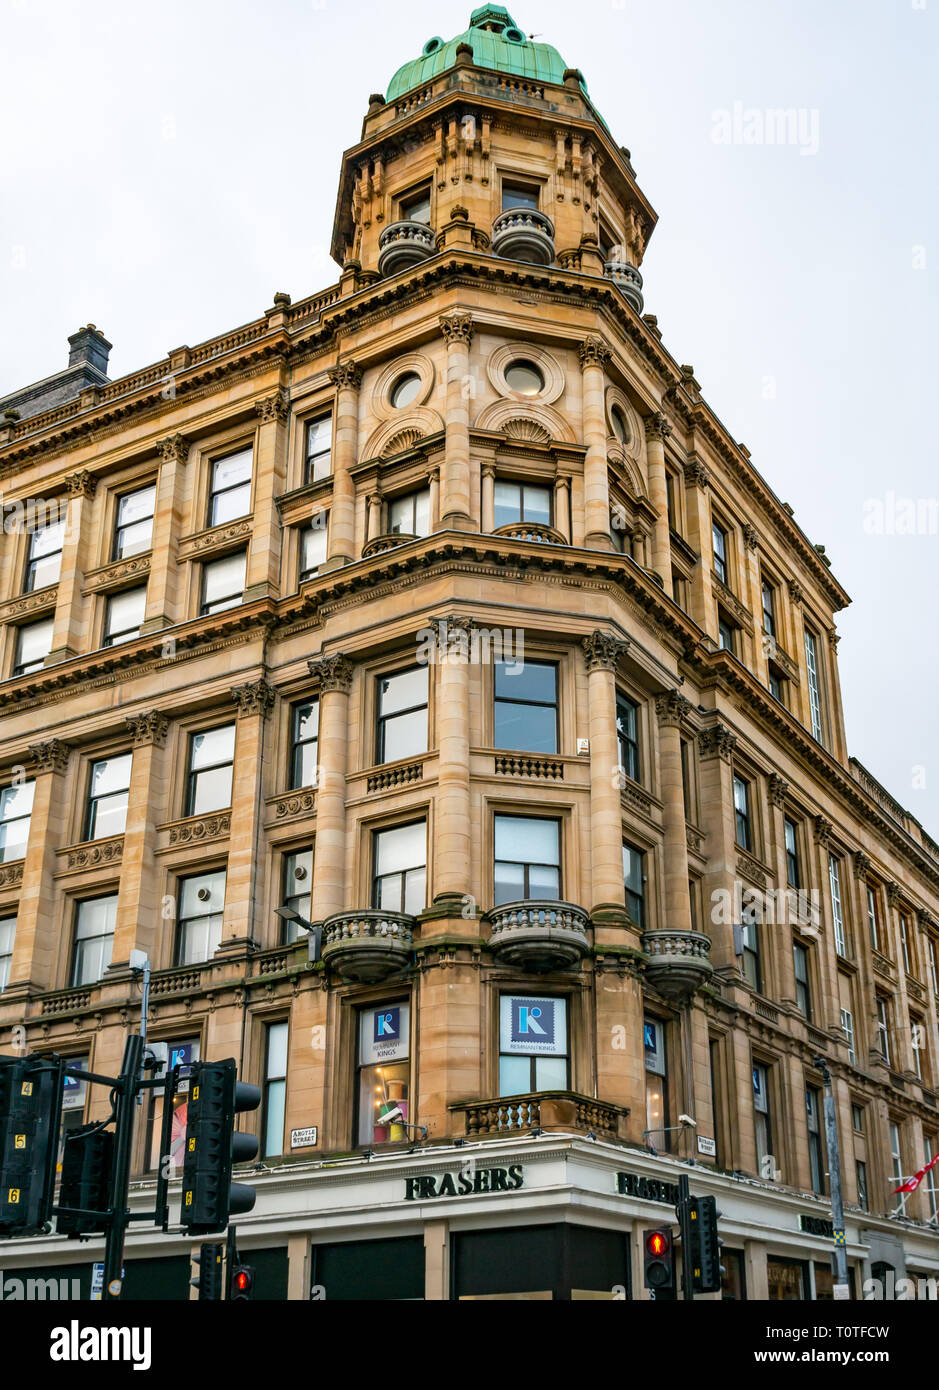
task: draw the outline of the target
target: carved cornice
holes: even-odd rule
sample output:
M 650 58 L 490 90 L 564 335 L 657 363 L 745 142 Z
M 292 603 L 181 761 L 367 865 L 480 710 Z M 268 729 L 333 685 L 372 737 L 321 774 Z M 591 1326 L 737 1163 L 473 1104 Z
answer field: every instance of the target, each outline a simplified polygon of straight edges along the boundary
M 611 351 L 599 336 L 589 335 L 579 346 L 579 357 L 581 368 L 596 367 L 603 368 L 612 358 Z
M 361 384 L 362 376 L 362 369 L 352 360 L 338 364 L 327 373 L 330 383 L 338 389 L 347 389 L 358 390 Z
M 65 476 L 66 487 L 70 496 L 89 498 L 94 496 L 97 486 L 97 478 L 85 469 Z
M 161 460 L 165 464 L 175 463 L 184 464 L 188 461 L 189 444 L 182 434 L 176 433 L 159 441 L 157 447 Z
M 738 850 L 736 864 L 738 874 L 762 889 L 766 888 L 768 880 L 766 872 L 756 859 Z
M 181 538 L 179 542 L 179 558 L 184 559 L 194 554 L 201 553 L 214 549 L 221 549 L 250 534 L 252 524 L 249 517 L 234 522 L 214 527 L 199 533 Z
M 278 390 L 273 396 L 255 401 L 255 409 L 262 423 L 283 422 L 289 418 L 289 403 L 286 393 L 282 390 Z
M 471 313 L 457 313 L 443 316 L 439 319 L 441 333 L 445 340 L 448 347 L 458 345 L 464 346 L 468 349 L 471 344 L 474 333 L 474 323 Z
M 280 820 L 311 813 L 315 810 L 316 804 L 315 788 L 307 788 L 276 799 L 274 803 L 274 810 L 276 818 Z
M 738 738 L 720 722 L 709 728 L 701 731 L 698 736 L 698 741 L 700 756 L 705 759 L 717 756 L 727 763 L 731 760 Z
M 151 565 L 151 558 L 149 552 L 129 559 L 116 561 L 92 571 L 86 571 L 84 591 L 89 592 L 107 588 L 135 575 L 145 576 L 149 572 Z
M 660 441 L 664 443 L 672 432 L 666 417 L 662 412 L 654 412 L 644 418 L 643 422 L 647 441 Z
M 215 815 L 191 818 L 172 825 L 169 829 L 169 845 L 190 843 L 210 839 L 220 838 L 229 833 L 231 822 L 231 813 L 227 811 Z
M 781 776 L 774 772 L 769 776 L 768 786 L 771 802 L 778 807 L 783 807 L 789 788 L 789 783 L 784 780 Z
M 308 661 L 308 668 L 311 674 L 319 680 L 321 690 L 325 692 L 338 691 L 346 693 L 350 690 L 354 671 L 353 664 L 340 652 L 331 655 L 314 658 Z
M 658 722 L 661 726 L 669 726 L 680 727 L 692 709 L 691 702 L 676 689 L 655 697 L 655 711 Z
M 41 773 L 55 771 L 60 772 L 66 769 L 71 749 L 70 744 L 58 739 L 51 739 L 49 741 L 29 746 L 29 754 L 36 765 L 37 771 Z
M 122 836 L 98 842 L 91 842 L 61 852 L 67 855 L 67 871 L 75 871 L 115 863 L 122 858 L 124 841 Z
M 275 690 L 263 677 L 257 680 L 231 689 L 231 696 L 238 706 L 238 718 L 261 714 L 262 718 L 267 718 L 274 706 L 276 694 Z
M 598 670 L 614 671 L 620 657 L 628 651 L 630 645 L 629 641 L 598 630 L 583 638 L 581 644 L 585 654 L 585 660 L 588 673 Z
M 0 866 L 0 889 L 15 887 L 22 883 L 24 866 L 24 861 L 20 860 Z
M 141 746 L 152 743 L 157 747 L 164 747 L 171 720 L 162 711 L 153 710 L 143 714 L 125 717 L 125 723 L 133 738 L 135 746 Z

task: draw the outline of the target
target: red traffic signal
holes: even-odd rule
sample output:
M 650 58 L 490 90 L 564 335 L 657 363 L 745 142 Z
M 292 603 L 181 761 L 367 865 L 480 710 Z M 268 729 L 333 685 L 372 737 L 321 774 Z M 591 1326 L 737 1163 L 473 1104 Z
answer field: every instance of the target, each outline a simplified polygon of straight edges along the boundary
M 648 1233 L 646 1240 L 646 1250 L 649 1255 L 660 1258 L 667 1254 L 669 1246 L 669 1242 L 665 1234 L 661 1231 L 656 1230 Z
M 675 1284 L 674 1254 L 672 1233 L 669 1227 L 651 1229 L 644 1232 L 643 1243 L 644 1287 L 657 1292 L 673 1289 Z
M 253 1293 L 255 1271 L 253 1267 L 247 1265 L 237 1264 L 233 1267 L 230 1277 L 229 1288 L 229 1301 L 242 1301 L 250 1299 Z

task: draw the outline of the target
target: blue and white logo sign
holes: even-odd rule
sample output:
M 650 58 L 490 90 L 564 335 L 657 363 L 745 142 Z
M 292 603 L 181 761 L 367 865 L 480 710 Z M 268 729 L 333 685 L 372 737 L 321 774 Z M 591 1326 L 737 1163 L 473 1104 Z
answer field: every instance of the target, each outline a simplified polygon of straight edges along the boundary
M 409 1006 L 406 1002 L 362 1011 L 360 1018 L 360 1033 L 359 1037 L 360 1065 L 405 1060 L 408 1056 L 409 1020 Z
M 501 1051 L 518 1054 L 565 1055 L 567 1050 L 566 1003 L 565 999 L 502 995 L 500 1003 L 500 1021 Z

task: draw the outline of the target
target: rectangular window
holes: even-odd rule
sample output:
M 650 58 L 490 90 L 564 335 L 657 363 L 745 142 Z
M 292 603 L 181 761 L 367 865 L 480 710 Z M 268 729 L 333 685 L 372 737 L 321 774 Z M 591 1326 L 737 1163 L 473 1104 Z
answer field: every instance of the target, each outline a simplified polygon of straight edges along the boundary
M 750 917 L 741 923 L 742 948 L 742 973 L 757 993 L 762 993 L 762 981 L 759 936 L 759 928 L 757 922 Z
M 200 615 L 206 615 L 227 610 L 241 604 L 245 584 L 247 551 L 240 551 L 206 563 L 202 567 L 202 596 Z
M 38 621 L 20 626 L 17 633 L 17 644 L 14 668 L 14 675 L 28 674 L 42 669 L 52 646 L 54 623 L 53 617 L 49 617 Z
M 25 858 L 29 836 L 35 786 L 34 780 L 15 784 L 0 790 L 0 864 Z
M 95 761 L 91 766 L 84 838 L 90 840 L 121 834 L 125 831 L 132 761 L 132 753 Z
M 808 1141 L 812 1190 L 818 1195 L 824 1195 L 826 1190 L 825 1181 L 825 1170 L 821 1137 L 822 1109 L 820 1093 L 816 1087 L 807 1086 L 805 1091 L 806 1101 Z
M 888 1125 L 892 1174 L 894 1185 L 900 1185 L 904 1180 L 902 1168 L 902 1159 L 900 1129 L 898 1122 L 890 1121 Z
M 727 546 L 727 534 L 715 521 L 712 525 L 712 538 L 713 568 L 718 578 L 726 585 L 728 581 Z
M 16 915 L 0 918 L 0 994 L 7 986 L 9 981 L 15 937 L 16 925 Z
M 552 491 L 547 487 L 496 480 L 494 487 L 494 524 L 496 529 L 509 524 L 524 522 L 548 526 L 552 525 Z
M 856 1161 L 856 1171 L 858 1194 L 858 1203 L 862 1210 L 866 1212 L 870 1212 L 867 1170 L 867 1166 L 865 1162 L 861 1161 Z
M 800 869 L 798 849 L 797 826 L 787 817 L 784 822 L 784 826 L 787 872 L 787 881 L 790 886 L 797 889 L 801 887 Z
M 77 905 L 75 933 L 75 945 L 72 980 L 73 986 L 92 984 L 101 979 L 111 962 L 118 898 L 116 894 L 80 901 Z
M 774 640 L 776 635 L 775 594 L 773 586 L 764 579 L 761 585 L 762 609 L 763 631 Z
M 931 981 L 934 994 L 939 995 L 939 963 L 937 963 L 937 952 L 935 939 L 931 937 L 927 937 L 929 962 Z
M 428 666 L 412 667 L 377 679 L 377 714 L 376 763 L 385 763 L 418 755 L 427 751 L 428 737 Z
M 291 908 L 306 921 L 310 922 L 313 855 L 312 847 L 286 853 L 283 857 L 283 870 L 282 905 Z M 289 944 L 299 939 L 302 931 L 297 922 L 281 920 L 282 930 L 282 944 Z
M 499 1096 L 513 1096 L 548 1090 L 567 1090 L 569 1086 L 569 1050 L 566 1000 L 562 998 L 503 994 L 500 998 L 500 1045 Z M 505 1127 L 524 1127 L 531 1121 L 522 1113 L 507 1120 Z
M 561 900 L 560 849 L 560 824 L 558 820 L 536 817 L 496 815 L 494 832 L 495 858 L 494 873 L 494 903 L 498 905 L 508 902 L 535 900 Z
M 670 1135 L 666 1132 L 668 1125 L 666 1052 L 665 1041 L 665 1025 L 661 1020 L 648 1017 L 643 1020 L 646 1091 L 646 1130 L 655 1147 L 661 1150 L 670 1148 L 669 1141 Z
M 877 1018 L 876 1029 L 881 1053 L 888 1066 L 891 1064 L 889 1014 L 887 1001 L 882 995 L 876 995 L 876 1012 Z
M 430 224 L 431 206 L 431 192 L 429 184 L 402 198 L 399 204 L 401 220 L 413 221 L 425 224 Z
M 424 488 L 390 500 L 389 506 L 389 534 L 423 537 L 430 534 L 430 488 Z
M 111 595 L 107 598 L 103 647 L 110 647 L 139 637 L 145 614 L 147 589 L 145 585 L 141 587 Z
M 853 1102 L 851 1107 L 852 1119 L 852 1126 L 853 1130 L 859 1133 L 864 1133 L 865 1128 L 864 1121 L 864 1108 L 859 1104 Z
M 189 816 L 203 814 L 227 808 L 231 805 L 232 775 L 235 740 L 235 724 L 228 724 L 190 735 L 187 798 L 185 815 Z
M 640 781 L 640 770 L 638 728 L 638 705 L 622 693 L 616 692 L 616 716 L 619 766 L 626 775 L 636 782 Z M 683 751 L 682 771 L 685 775 L 685 751 Z
M 319 700 L 312 700 L 294 705 L 291 710 L 290 789 L 317 786 L 319 714 Z
M 327 513 L 321 513 L 316 517 L 311 525 L 301 530 L 299 540 L 299 579 L 301 583 L 316 575 L 327 557 L 328 529 Z
M 906 974 L 911 977 L 914 973 L 911 959 L 910 942 L 910 923 L 905 913 L 899 913 L 900 941 L 903 965 Z
M 252 449 L 248 448 L 215 460 L 211 463 L 211 472 L 208 523 L 210 527 L 224 524 L 248 514 L 250 510 L 251 481 L 253 457 Z
M 423 911 L 426 903 L 426 821 L 420 820 L 409 824 L 375 832 L 373 836 L 373 882 L 372 907 L 380 910 L 415 915 Z
M 114 541 L 112 551 L 112 560 L 125 558 L 151 550 L 156 487 L 152 484 L 119 497 L 117 504 Z
M 925 1043 L 925 1031 L 922 1021 L 914 1016 L 910 1015 L 911 1048 L 913 1057 L 914 1069 L 917 1076 L 922 1082 L 923 1074 L 922 1054 Z
M 358 1106 L 357 1142 L 361 1145 L 404 1141 L 410 1133 L 403 1122 L 410 1123 L 409 1004 L 402 1002 L 361 1010 L 358 1016 Z
M 719 609 L 718 620 L 718 645 L 720 650 L 724 650 L 735 653 L 735 643 L 736 629 L 733 623 Z
M 30 592 L 58 583 L 60 575 L 65 529 L 65 520 L 36 526 L 30 531 L 29 540 L 25 591 Z
M 841 1027 L 847 1041 L 849 1060 L 852 1066 L 856 1065 L 856 1053 L 853 1014 L 849 1009 L 840 1008 Z
M 779 703 L 786 704 L 786 682 L 784 678 L 776 667 L 770 665 L 768 673 L 768 687 L 771 694 Z
M 748 852 L 752 851 L 752 840 L 749 799 L 749 783 L 737 776 L 733 777 L 733 786 L 736 842 L 742 848 Z
M 498 748 L 551 754 L 558 752 L 558 717 L 557 668 L 556 664 L 531 661 L 507 663 L 500 661 L 495 663 L 494 694 L 494 746 Z
M 666 498 L 667 514 L 669 526 L 672 531 L 678 533 L 675 492 L 676 488 L 676 477 L 670 471 L 666 470 Z
M 284 1148 L 284 1130 L 286 1110 L 286 1090 L 288 1039 L 288 1022 L 282 1021 L 268 1024 L 265 1030 L 266 1035 L 261 1156 L 265 1158 L 282 1156 Z
M 305 482 L 309 483 L 321 480 L 329 476 L 331 472 L 332 418 L 331 411 L 309 422 L 306 434 L 306 467 Z
M 834 854 L 829 854 L 829 877 L 835 942 L 837 954 L 843 957 L 848 956 L 841 892 L 840 862 Z
M 220 945 L 226 886 L 226 870 L 217 870 L 181 879 L 179 889 L 179 921 L 176 964 L 189 965 L 208 961 Z
M 804 633 L 812 734 L 817 741 L 823 742 L 823 731 L 820 678 L 818 656 L 818 645 L 816 635 L 807 627 Z
M 759 1174 L 772 1180 L 772 1175 L 769 1169 L 770 1165 L 765 1160 L 773 1154 L 771 1117 L 769 1093 L 769 1069 L 765 1065 L 754 1064 L 752 1069 L 756 1147 Z
M 695 821 L 694 792 L 692 778 L 693 763 L 691 750 L 688 740 L 680 739 L 680 751 L 683 801 L 683 807 L 686 820 Z
M 502 211 L 512 208 L 519 208 L 538 209 L 539 203 L 539 192 L 536 186 L 508 183 L 502 183 Z
M 812 1019 L 809 975 L 809 965 L 808 948 L 796 942 L 793 946 L 796 1000 L 799 1009 L 808 1021 Z
M 927 1201 L 930 1214 L 930 1220 L 935 1220 L 939 1214 L 939 1178 L 936 1167 L 931 1167 L 925 1174 L 925 1187 L 927 1195 Z M 937 1140 L 935 1136 L 926 1134 L 924 1138 L 924 1166 L 930 1164 L 937 1154 Z
M 644 852 L 624 841 L 623 846 L 623 870 L 627 909 L 632 920 L 640 927 L 645 929 Z
M 872 885 L 866 885 L 867 912 L 871 944 L 876 953 L 880 951 L 879 912 L 876 893 Z

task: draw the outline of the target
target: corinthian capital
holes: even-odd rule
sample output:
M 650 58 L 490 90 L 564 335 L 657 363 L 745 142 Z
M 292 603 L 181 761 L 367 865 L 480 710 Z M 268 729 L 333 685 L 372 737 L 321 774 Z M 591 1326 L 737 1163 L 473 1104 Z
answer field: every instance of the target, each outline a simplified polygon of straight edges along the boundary
M 255 401 L 255 409 L 262 423 L 283 422 L 289 417 L 289 403 L 285 392 L 279 389 L 273 396 Z
M 275 690 L 265 679 L 261 679 L 231 688 L 231 696 L 238 706 L 238 717 L 244 717 L 259 714 L 265 719 L 270 713 L 275 701 Z
M 679 727 L 692 709 L 691 702 L 676 689 L 674 689 L 656 697 L 655 702 L 655 712 L 659 725 Z
M 593 366 L 602 367 L 611 359 L 612 353 L 600 337 L 591 334 L 579 346 L 579 356 L 582 369 Z
M 135 745 L 140 746 L 152 743 L 157 747 L 164 747 L 170 723 L 168 718 L 162 711 L 153 710 L 143 714 L 125 717 L 125 723 L 132 736 Z
M 645 435 L 647 440 L 665 441 L 672 432 L 665 415 L 661 412 L 654 412 L 644 418 Z
M 62 771 L 66 769 L 71 748 L 69 744 L 56 738 L 45 742 L 29 746 L 29 753 L 36 766 L 38 772 Z
M 724 761 L 730 761 L 737 741 L 736 736 L 722 724 L 718 723 L 712 727 L 701 732 L 698 739 L 701 758 L 719 757 Z
M 157 448 L 163 463 L 185 463 L 188 457 L 189 447 L 188 441 L 178 432 L 159 441 Z
M 65 481 L 70 496 L 85 497 L 92 497 L 96 491 L 97 483 L 96 477 L 86 470 L 81 470 L 66 476 Z
M 358 391 L 362 377 L 362 369 L 352 360 L 338 364 L 333 368 L 329 369 L 328 376 L 330 383 L 339 389 L 349 388 Z
M 308 668 L 311 674 L 319 680 L 321 691 L 334 691 L 348 692 L 351 686 L 353 671 L 353 665 L 340 652 L 331 655 L 314 658 L 308 661 Z
M 581 639 L 588 673 L 598 670 L 614 671 L 618 660 L 628 649 L 630 644 L 628 640 L 619 638 L 598 630 Z
M 474 322 L 470 313 L 455 313 L 440 317 L 440 326 L 441 332 L 448 346 L 459 344 L 469 348 L 474 334 Z

